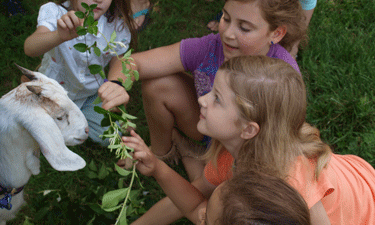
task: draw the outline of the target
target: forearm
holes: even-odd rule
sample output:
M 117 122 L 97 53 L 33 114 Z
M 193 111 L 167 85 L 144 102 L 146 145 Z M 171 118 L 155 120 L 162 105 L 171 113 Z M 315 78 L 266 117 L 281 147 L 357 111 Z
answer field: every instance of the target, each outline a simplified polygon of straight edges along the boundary
M 35 33 L 30 36 L 25 40 L 24 47 L 25 54 L 32 57 L 40 56 L 57 46 L 64 42 L 60 39 L 60 38 L 57 31 L 52 31 L 54 32 Z
M 179 210 L 186 216 L 191 214 L 201 203 L 205 201 L 205 199 L 201 192 L 189 182 L 168 166 L 163 162 L 159 160 L 158 167 L 154 176 L 154 177 L 167 195 Z

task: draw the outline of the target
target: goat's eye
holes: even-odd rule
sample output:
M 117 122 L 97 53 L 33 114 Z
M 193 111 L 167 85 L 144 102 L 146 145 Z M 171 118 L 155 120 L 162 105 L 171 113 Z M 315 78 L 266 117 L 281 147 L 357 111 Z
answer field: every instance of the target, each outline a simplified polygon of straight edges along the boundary
M 64 119 L 62 118 L 64 117 L 58 117 L 55 119 L 60 120 Z

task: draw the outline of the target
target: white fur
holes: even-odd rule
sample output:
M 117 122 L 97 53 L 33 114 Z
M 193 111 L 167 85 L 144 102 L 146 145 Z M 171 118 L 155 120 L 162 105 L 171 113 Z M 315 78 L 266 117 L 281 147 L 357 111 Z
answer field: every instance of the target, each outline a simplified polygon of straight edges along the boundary
M 39 174 L 40 169 L 39 155 L 41 151 L 49 163 L 55 169 L 61 171 L 74 171 L 85 167 L 86 163 L 81 157 L 67 148 L 66 145 L 74 145 L 83 143 L 88 138 L 88 126 L 87 121 L 78 107 L 69 99 L 65 90 L 55 80 L 51 79 L 40 73 L 30 71 L 25 69 L 21 69 L 23 73 L 36 78 L 29 82 L 23 83 L 5 95 L 0 100 L 0 184 L 5 187 L 17 188 L 25 185 L 31 176 Z M 0 209 L 0 224 L 5 225 L 6 221 L 15 217 L 15 215 L 24 202 L 22 192 L 12 197 L 11 203 L 13 206 L 11 210 L 4 209 Z M 41 92 L 30 91 L 30 87 L 35 88 Z

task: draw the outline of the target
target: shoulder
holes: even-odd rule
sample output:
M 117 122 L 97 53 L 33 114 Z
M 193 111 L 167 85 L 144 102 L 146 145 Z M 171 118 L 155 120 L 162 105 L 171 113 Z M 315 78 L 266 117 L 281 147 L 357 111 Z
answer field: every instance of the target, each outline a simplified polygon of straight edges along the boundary
M 281 59 L 291 65 L 294 69 L 300 73 L 300 70 L 296 61 L 290 54 L 286 49 L 279 44 L 273 44 L 275 45 L 271 45 L 269 52 L 267 54 L 268 57 Z
M 296 189 L 303 197 L 310 208 L 318 202 L 324 197 L 330 194 L 335 190 L 334 186 L 331 182 L 326 170 L 323 170 L 317 180 L 315 177 L 316 159 L 309 159 L 304 156 L 299 156 L 295 161 L 289 172 L 289 175 L 287 179 L 288 183 Z
M 197 38 L 190 38 L 184 39 L 181 41 L 181 45 L 182 47 L 191 48 L 197 48 L 206 47 L 210 42 L 213 44 L 221 43 L 219 34 L 210 34 L 205 36 Z
M 44 12 L 51 13 L 56 12 L 56 13 L 60 12 L 67 11 L 65 8 L 60 5 L 57 4 L 53 2 L 49 2 L 45 4 L 40 7 L 39 13 Z

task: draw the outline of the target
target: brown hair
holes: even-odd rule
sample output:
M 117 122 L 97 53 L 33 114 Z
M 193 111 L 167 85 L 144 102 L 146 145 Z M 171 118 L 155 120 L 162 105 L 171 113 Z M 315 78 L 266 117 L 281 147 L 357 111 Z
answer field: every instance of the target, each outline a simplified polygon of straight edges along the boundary
M 279 178 L 271 176 L 255 171 L 248 171 L 235 174 L 233 178 L 225 183 L 220 190 L 220 199 L 222 203 L 223 211 L 219 220 L 221 225 L 243 224 L 244 225 L 310 225 L 310 216 L 308 206 L 300 194 L 286 182 Z
M 130 1 L 124 0 L 112 0 L 112 2 L 107 12 L 108 13 L 103 14 L 107 17 L 109 23 L 115 22 L 116 26 L 119 30 L 123 29 L 126 24 L 128 28 L 131 33 L 131 38 L 130 47 L 134 49 L 136 48 L 137 44 L 137 33 L 135 29 L 133 20 L 131 16 L 132 13 L 130 5 Z M 61 4 L 67 1 L 65 0 L 56 0 L 55 2 L 68 10 L 73 10 L 73 5 L 75 2 L 75 0 L 69 0 L 70 4 L 69 8 L 67 8 Z M 124 23 L 124 24 L 117 24 L 119 18 L 123 19 Z
M 273 31 L 280 26 L 284 25 L 287 27 L 287 31 L 284 37 L 279 43 L 281 45 L 288 51 L 290 51 L 294 44 L 299 41 L 307 41 L 307 37 L 306 33 L 307 27 L 305 22 L 306 18 L 304 14 L 301 6 L 299 0 L 233 0 L 240 2 L 257 2 L 258 5 L 262 13 L 262 17 L 267 21 L 270 26 L 270 31 Z M 234 1 L 232 0 L 225 0 L 228 1 Z
M 327 145 L 320 140 L 318 130 L 305 123 L 306 111 L 306 92 L 304 83 L 301 75 L 290 65 L 282 60 L 271 58 L 264 56 L 242 56 L 233 58 L 224 63 L 219 69 L 225 72 L 229 78 L 229 86 L 236 95 L 235 102 L 239 109 L 240 116 L 246 120 L 255 122 L 259 125 L 260 129 L 258 134 L 250 140 L 246 140 L 243 145 L 239 150 L 237 164 L 237 168 L 249 169 L 262 171 L 268 174 L 276 176 L 283 179 L 287 178 L 290 167 L 297 157 L 303 155 L 308 158 L 317 160 L 317 166 L 315 172 L 316 179 L 321 171 L 328 163 L 331 150 Z M 216 160 L 220 146 L 215 140 L 206 155 L 206 157 Z

